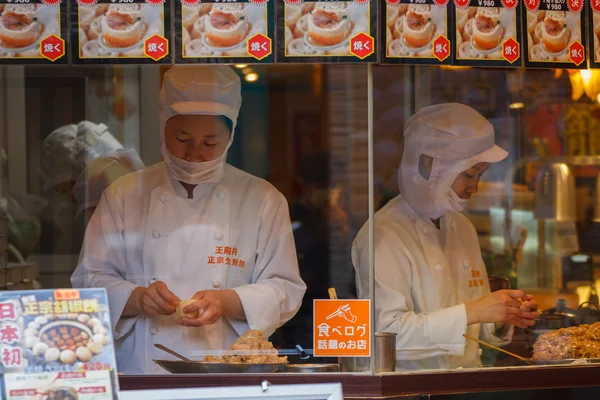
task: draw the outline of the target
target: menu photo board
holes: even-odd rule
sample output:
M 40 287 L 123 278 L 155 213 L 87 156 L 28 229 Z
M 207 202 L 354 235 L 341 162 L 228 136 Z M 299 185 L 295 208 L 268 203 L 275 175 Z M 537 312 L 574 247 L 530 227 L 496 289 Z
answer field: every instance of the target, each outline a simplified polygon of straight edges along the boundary
M 68 58 L 66 48 L 66 38 L 68 33 L 67 20 L 67 7 L 58 0 L 0 0 L 0 64 L 68 64 Z
M 454 12 L 454 42 L 456 49 L 454 65 L 483 66 L 521 67 L 521 16 L 520 0 L 454 0 L 455 7 Z
M 377 55 L 375 39 L 377 35 L 377 0 L 359 0 L 345 1 L 329 0 L 317 1 L 295 0 L 283 0 L 277 10 L 277 63 L 289 62 L 296 63 L 346 63 L 377 62 Z
M 524 0 L 523 20 L 527 27 L 527 37 L 524 55 L 526 67 L 531 67 L 581 69 L 587 68 L 586 56 L 586 44 L 584 6 L 584 0 Z
M 381 63 L 403 63 L 429 65 L 451 64 L 452 60 L 453 48 L 450 41 L 452 23 L 449 0 L 387 0 L 385 11 L 381 13 L 381 59 Z
M 176 63 L 236 63 L 240 64 L 257 63 L 274 63 L 275 57 L 273 52 L 275 24 L 275 0 L 201 0 L 178 0 L 175 4 L 175 35 Z
M 71 0 L 71 20 L 72 60 L 73 64 L 140 64 L 171 63 L 172 59 L 170 46 L 171 24 L 171 5 L 170 0 Z
M 589 55 L 589 63 L 591 68 L 600 68 L 600 45 L 599 41 L 600 35 L 600 0 L 590 0 L 590 6 L 588 14 L 589 16 L 588 21 L 589 45 L 591 49 Z
M 4 384 L 3 400 L 13 400 L 69 399 L 74 400 L 117 400 L 118 384 L 106 289 L 61 290 L 8 291 L 0 292 L 0 364 L 3 370 Z

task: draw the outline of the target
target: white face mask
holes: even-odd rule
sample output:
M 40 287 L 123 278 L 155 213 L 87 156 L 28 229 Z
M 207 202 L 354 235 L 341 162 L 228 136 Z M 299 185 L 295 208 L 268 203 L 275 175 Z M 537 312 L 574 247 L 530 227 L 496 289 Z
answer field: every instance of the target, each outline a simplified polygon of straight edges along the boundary
M 452 211 L 459 212 L 463 212 L 466 208 L 468 204 L 469 199 L 463 199 L 458 196 L 455 191 L 451 188 L 448 193 L 448 197 L 450 208 L 451 206 Z
M 203 183 L 213 183 L 217 182 L 221 179 L 227 153 L 226 151 L 218 158 L 212 161 L 200 162 L 190 162 L 176 157 L 171 154 L 163 143 L 161 147 L 161 154 L 164 158 L 168 173 L 172 179 L 192 185 L 197 185 Z

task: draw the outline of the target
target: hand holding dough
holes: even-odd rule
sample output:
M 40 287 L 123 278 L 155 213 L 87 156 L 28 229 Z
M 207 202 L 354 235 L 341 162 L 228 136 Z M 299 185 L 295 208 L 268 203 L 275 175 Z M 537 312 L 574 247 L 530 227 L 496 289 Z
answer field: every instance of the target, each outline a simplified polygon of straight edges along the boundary
M 199 311 L 189 312 L 188 313 L 184 312 L 184 308 L 191 304 L 192 304 L 198 301 L 198 300 L 193 299 L 190 299 L 179 302 L 177 306 L 176 313 L 179 318 L 195 318 L 199 316 Z

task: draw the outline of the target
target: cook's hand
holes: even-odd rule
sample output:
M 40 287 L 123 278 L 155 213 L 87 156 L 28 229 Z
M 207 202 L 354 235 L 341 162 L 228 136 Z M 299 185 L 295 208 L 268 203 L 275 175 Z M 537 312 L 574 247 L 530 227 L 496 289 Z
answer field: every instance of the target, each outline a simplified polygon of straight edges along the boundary
M 526 328 L 535 325 L 535 320 L 539 318 L 539 314 L 536 310 L 531 311 L 525 308 L 521 309 L 523 299 L 530 307 L 537 306 L 532 296 L 526 294 L 520 290 L 501 290 L 492 293 L 475 301 L 466 304 L 467 316 L 467 325 L 478 323 L 489 323 L 502 322 L 511 324 L 520 328 Z
M 150 316 L 159 315 L 170 315 L 174 313 L 179 302 L 179 298 L 169 290 L 164 282 L 160 281 L 156 281 L 146 288 L 145 289 L 141 297 L 140 306 L 141 311 Z
M 524 298 L 522 298 L 522 307 L 521 305 L 522 310 L 531 311 L 537 311 L 538 309 L 538 305 L 534 298 L 534 296 L 532 295 L 525 294 Z
M 220 317 L 231 317 L 240 319 L 245 317 L 241 301 L 238 295 L 234 290 L 228 289 L 224 290 L 209 290 L 197 292 L 192 298 L 197 301 L 185 307 L 183 311 L 187 313 L 192 313 L 199 312 L 198 317 L 192 318 L 182 318 L 177 321 L 178 325 L 197 327 L 214 324 Z

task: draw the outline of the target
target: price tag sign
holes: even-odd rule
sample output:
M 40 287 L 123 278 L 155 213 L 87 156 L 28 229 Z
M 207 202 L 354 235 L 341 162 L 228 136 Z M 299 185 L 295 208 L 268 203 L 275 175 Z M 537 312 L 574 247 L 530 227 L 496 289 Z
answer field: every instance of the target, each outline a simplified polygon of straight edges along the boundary
M 8 291 L 0 293 L 0 365 L 4 372 L 5 395 L 7 400 L 22 400 L 46 396 L 50 398 L 70 398 L 106 400 L 116 400 L 118 391 L 116 375 L 116 363 L 107 295 L 105 289 L 87 289 L 77 290 L 60 290 Z
M 246 64 L 273 63 L 275 59 L 274 53 L 275 21 L 275 0 L 177 0 L 175 7 L 175 50 L 177 63 L 217 63 Z M 215 24 L 222 19 L 229 21 L 235 28 L 226 30 Z
M 0 32 L 0 64 L 16 64 L 20 65 L 35 64 L 66 64 L 68 60 L 65 39 L 68 35 L 67 24 L 67 6 L 58 0 L 0 0 L 0 10 L 3 15 L 12 14 L 19 24 L 19 30 L 5 29 Z
M 566 68 L 570 69 L 587 68 L 587 33 L 585 29 L 585 17 L 583 12 L 584 0 L 525 0 L 525 7 L 523 13 L 523 19 L 527 26 L 526 41 L 524 45 L 525 64 L 529 67 L 558 68 Z
M 455 48 L 455 65 L 482 66 L 521 67 L 521 50 L 520 41 L 522 26 L 520 17 L 522 4 L 520 0 L 455 0 L 454 42 Z
M 385 26 L 385 30 L 382 29 L 380 40 L 382 44 L 382 63 L 395 64 L 409 64 L 430 65 L 451 64 L 452 58 L 451 31 L 449 27 L 453 24 L 450 17 L 451 2 L 439 0 L 400 0 L 397 5 L 387 3 L 384 16 L 381 20 L 381 26 Z M 422 21 L 425 25 L 424 29 L 413 27 L 410 21 Z
M 287 0 L 277 10 L 278 41 L 277 46 L 277 62 L 308 63 L 363 63 L 376 62 L 378 49 L 377 22 L 378 8 L 374 0 L 328 1 L 310 1 L 304 0 L 300 2 Z M 337 28 L 329 30 L 318 29 L 319 21 L 330 18 Z M 400 7 L 396 0 L 389 7 Z
M 145 64 L 172 63 L 172 53 L 169 41 L 171 29 L 171 9 L 169 0 L 71 0 L 71 15 L 72 27 L 76 27 L 71 31 L 72 47 L 72 58 L 74 64 Z

